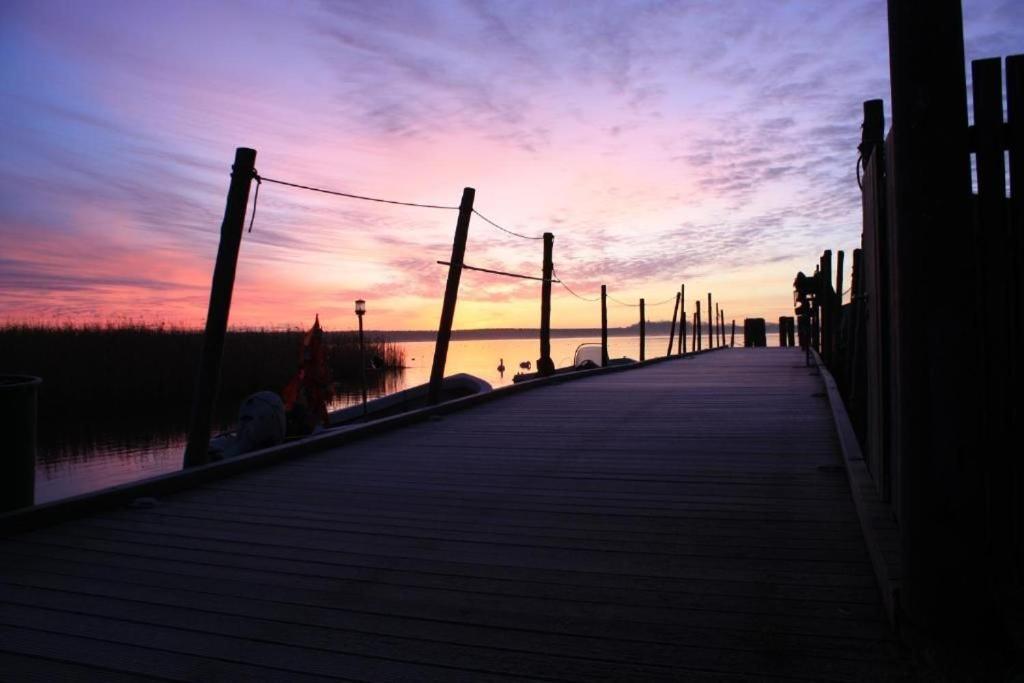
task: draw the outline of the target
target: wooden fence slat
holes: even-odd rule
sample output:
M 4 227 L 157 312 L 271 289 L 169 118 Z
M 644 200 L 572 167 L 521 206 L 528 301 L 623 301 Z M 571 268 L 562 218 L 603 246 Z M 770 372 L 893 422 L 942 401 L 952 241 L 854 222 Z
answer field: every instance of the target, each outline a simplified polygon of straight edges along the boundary
M 1011 354 L 1010 374 L 1012 387 L 1019 387 L 1024 378 L 1024 362 L 1019 351 L 1024 343 L 1024 55 L 1015 55 L 1006 58 L 1007 118 L 1005 141 L 1009 156 L 1010 208 L 1010 235 L 1012 239 L 1011 316 L 1012 320 L 1010 348 L 1018 351 Z M 1019 585 L 1024 582 L 1024 460 L 1019 455 L 1011 462 L 1012 472 L 1014 510 L 1012 516 L 1011 536 L 1014 544 L 1015 582 Z M 1015 391 L 1011 402 L 1010 420 L 1017 430 L 1014 437 L 1019 442 L 1021 426 L 1024 422 L 1024 392 Z
M 978 190 L 973 224 L 978 260 L 977 284 L 982 308 L 979 332 L 983 335 L 985 352 L 979 358 L 985 386 L 986 409 L 981 412 L 981 434 L 979 454 L 983 454 L 985 509 L 988 549 L 993 560 L 993 570 L 1001 583 L 1008 580 L 1010 572 L 1009 552 L 1012 542 L 1010 536 L 1012 480 L 1009 468 L 1010 450 L 1000 447 L 1007 437 L 1009 389 L 1006 372 L 1009 359 L 1007 324 L 1012 266 L 1010 240 L 1006 218 L 1006 191 L 1003 143 L 1002 65 L 999 58 L 972 61 L 974 121 L 974 136 Z
M 983 620 L 979 613 L 991 607 L 982 571 L 983 543 L 977 532 L 979 474 L 975 457 L 981 386 L 973 364 L 963 362 L 981 352 L 976 335 L 975 245 L 966 232 L 970 219 L 970 172 L 962 11 L 960 2 L 917 3 L 888 1 L 894 151 L 889 157 L 893 165 L 895 222 L 890 224 L 894 304 L 891 314 L 893 338 L 897 351 L 893 373 L 896 383 L 898 441 L 903 573 L 901 602 L 909 623 L 959 631 L 963 637 L 980 634 L 963 626 Z M 963 326 L 949 326 L 950 310 L 963 316 Z
M 885 168 L 882 146 L 876 143 L 872 147 L 863 181 L 863 218 L 864 302 L 867 312 L 865 360 L 866 376 L 865 417 L 865 451 L 866 461 L 882 500 L 889 500 L 891 495 L 889 469 L 890 452 L 889 445 L 890 388 L 888 351 L 889 345 L 889 313 L 888 302 L 889 290 Z

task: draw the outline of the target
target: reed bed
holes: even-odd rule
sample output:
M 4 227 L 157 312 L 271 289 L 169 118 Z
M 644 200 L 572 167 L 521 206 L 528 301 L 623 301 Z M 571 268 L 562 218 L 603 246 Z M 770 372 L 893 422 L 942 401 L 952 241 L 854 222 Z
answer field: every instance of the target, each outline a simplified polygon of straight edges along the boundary
M 186 430 L 202 342 L 202 331 L 162 326 L 155 327 L 120 323 L 103 325 L 71 325 L 53 326 L 10 324 L 0 327 L 0 373 L 32 374 L 44 378 L 39 398 L 41 443 L 48 444 L 67 438 L 88 439 L 108 434 L 176 433 Z M 233 422 L 241 399 L 259 390 L 280 391 L 298 369 L 303 330 L 242 329 L 229 331 L 225 344 L 219 392 L 215 407 L 215 422 L 223 426 Z M 341 392 L 360 386 L 358 337 L 355 332 L 325 332 L 329 365 Z M 399 345 L 371 334 L 367 339 L 366 359 L 375 359 L 379 369 L 367 369 L 367 382 L 372 387 L 385 385 L 387 373 L 400 370 L 405 364 L 404 349 Z

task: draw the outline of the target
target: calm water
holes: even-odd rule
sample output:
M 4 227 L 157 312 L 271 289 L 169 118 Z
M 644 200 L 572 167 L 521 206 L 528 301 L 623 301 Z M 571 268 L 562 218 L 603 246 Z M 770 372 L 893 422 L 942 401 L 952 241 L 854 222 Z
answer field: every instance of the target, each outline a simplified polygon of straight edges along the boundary
M 36 474 L 36 503 L 42 503 L 181 469 L 185 437 L 181 434 L 141 439 L 136 436 L 92 442 L 67 443 L 40 453 Z M 483 378 L 496 388 L 510 385 L 521 361 L 535 363 L 539 353 L 538 341 L 529 339 L 501 339 L 473 341 L 452 341 L 445 374 L 464 372 Z M 432 342 L 404 342 L 408 368 L 385 378 L 382 387 L 369 393 L 371 398 L 428 382 L 434 347 Z M 552 339 L 552 357 L 558 368 L 571 364 L 576 349 L 581 343 L 598 342 L 599 338 Z M 609 353 L 611 357 L 639 358 L 639 340 L 634 337 L 609 337 Z M 663 355 L 667 349 L 668 336 L 650 336 L 647 345 L 648 358 Z M 357 403 L 361 398 L 357 390 L 338 396 L 332 407 L 338 408 Z M 506 369 L 503 375 L 496 370 L 502 358 Z M 769 345 L 776 345 L 776 335 L 769 334 Z

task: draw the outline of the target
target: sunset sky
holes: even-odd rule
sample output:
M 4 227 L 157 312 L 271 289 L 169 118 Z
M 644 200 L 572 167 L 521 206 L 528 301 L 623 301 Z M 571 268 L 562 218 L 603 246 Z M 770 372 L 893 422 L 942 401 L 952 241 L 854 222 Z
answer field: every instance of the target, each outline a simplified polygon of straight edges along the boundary
M 664 2 L 485 1 L 359 2 L 201 2 L 6 0 L 0 4 L 0 240 L 0 320 L 48 322 L 124 319 L 202 325 L 234 148 L 254 147 L 261 175 L 354 193 L 415 202 L 457 204 L 464 186 L 476 187 L 478 211 L 510 229 L 528 234 L 555 233 L 555 270 L 578 294 L 594 298 L 603 282 L 620 301 L 662 301 L 686 282 L 689 309 L 710 289 L 732 318 L 790 313 L 795 271 L 812 267 L 823 248 L 851 250 L 860 238 L 860 196 L 854 175 L 863 99 L 889 98 L 885 0 L 719 0 Z M 437 325 L 446 271 L 434 262 L 449 258 L 456 212 L 372 204 L 263 184 L 253 231 L 244 236 L 231 317 L 232 325 L 307 325 L 317 312 L 328 329 L 353 328 L 352 300 L 368 299 L 367 326 L 378 329 L 429 329 Z M 455 321 L 458 328 L 537 326 L 540 284 L 465 272 Z M 1024 52 L 1024 1 L 964 0 L 968 60 Z M 541 243 L 512 238 L 473 217 L 466 263 L 540 275 Z M 599 305 L 581 301 L 555 286 L 553 326 L 597 326 Z M 635 323 L 636 310 L 613 305 L 610 324 Z M 651 320 L 670 318 L 670 304 L 649 310 Z

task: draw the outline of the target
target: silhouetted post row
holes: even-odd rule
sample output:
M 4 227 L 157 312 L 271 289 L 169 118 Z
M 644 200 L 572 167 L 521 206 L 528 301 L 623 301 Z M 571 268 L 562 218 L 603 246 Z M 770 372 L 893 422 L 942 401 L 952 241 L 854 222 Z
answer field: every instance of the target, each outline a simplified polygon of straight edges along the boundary
M 550 339 L 551 297 L 553 270 L 553 234 L 546 231 L 543 235 L 543 250 L 541 320 L 540 339 L 540 357 L 537 362 L 537 371 L 540 376 L 545 376 L 553 374 L 555 370 L 554 364 L 551 358 Z
M 1018 454 L 1005 444 L 1020 443 L 1024 421 L 1024 364 L 1018 351 L 1024 343 L 1024 54 L 1005 58 L 1005 100 L 1001 59 L 974 60 L 969 94 L 965 75 L 962 14 L 959 2 L 920 4 L 888 1 L 893 124 L 887 137 L 881 100 L 865 101 L 858 176 L 862 170 L 863 242 L 852 254 L 851 298 L 844 304 L 844 251 L 836 251 L 835 278 L 830 250 L 821 255 L 812 285 L 796 290 L 813 292 L 798 309 L 800 341 L 818 349 L 844 399 L 879 501 L 899 526 L 899 590 L 885 584 L 888 605 L 904 629 L 940 635 L 948 643 L 1006 640 L 1012 598 L 1024 589 L 1024 467 Z M 780 344 L 789 345 L 791 322 L 780 319 Z M 973 126 L 968 123 L 967 100 L 973 105 Z M 976 181 L 971 178 L 971 153 L 975 155 Z M 948 325 L 951 310 L 956 312 L 956 324 Z
M 435 405 L 440 399 L 446 363 L 447 351 L 449 346 L 468 234 L 468 230 L 475 196 L 475 188 L 466 187 L 463 192 L 458 214 L 448 275 L 436 341 L 428 392 L 428 402 Z
M 188 438 L 184 456 L 184 468 L 207 464 L 213 408 L 217 393 L 235 275 L 251 185 L 255 172 L 256 150 L 237 147 L 235 155 L 214 270 L 199 366 L 192 403 Z

